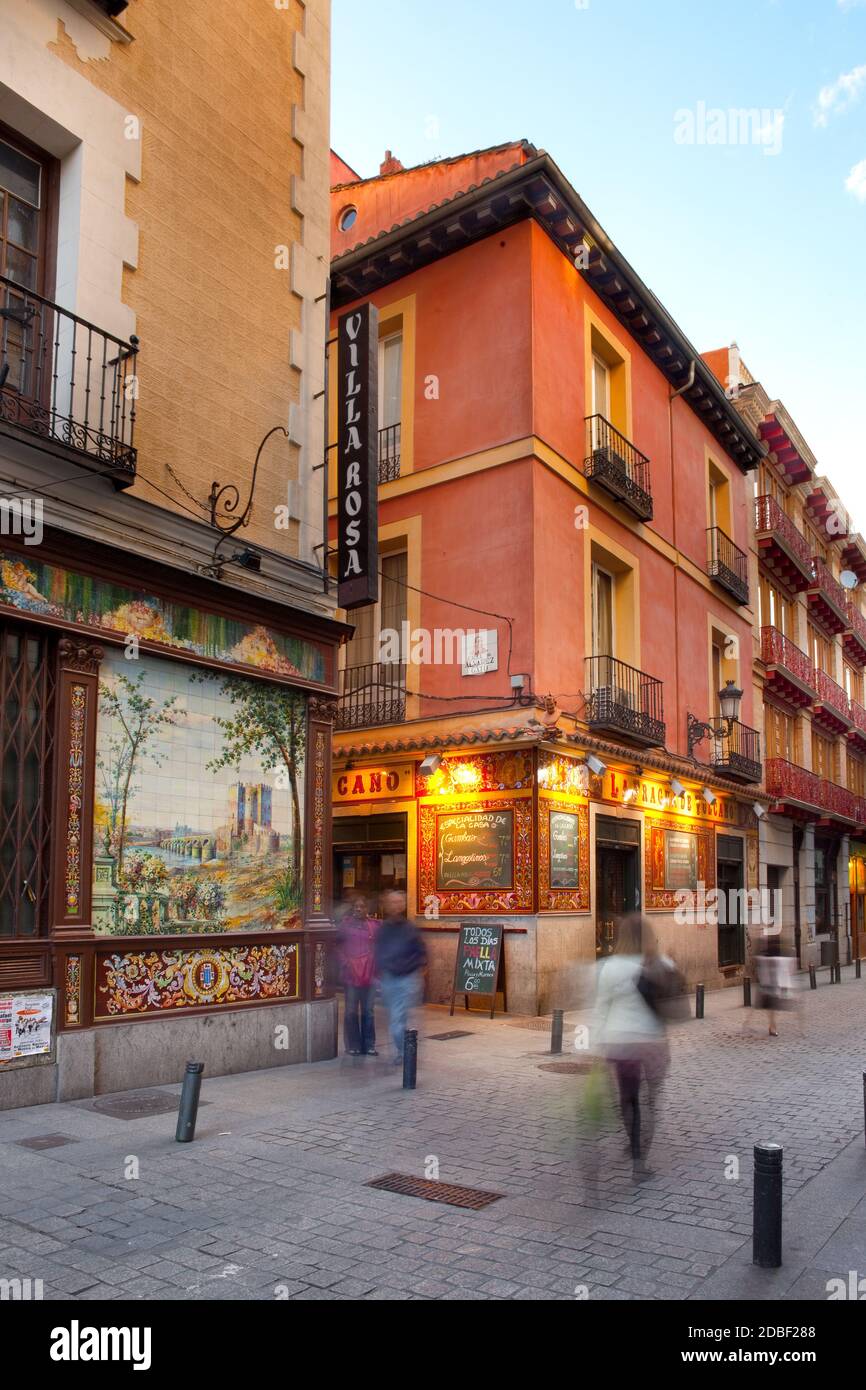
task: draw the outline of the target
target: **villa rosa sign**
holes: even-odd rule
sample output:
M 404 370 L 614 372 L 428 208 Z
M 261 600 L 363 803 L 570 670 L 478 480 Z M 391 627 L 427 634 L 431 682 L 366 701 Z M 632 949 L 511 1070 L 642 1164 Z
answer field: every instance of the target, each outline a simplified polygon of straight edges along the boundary
M 374 305 L 365 304 L 339 317 L 338 324 L 338 601 L 340 607 L 348 611 L 375 603 L 378 598 L 378 312 Z

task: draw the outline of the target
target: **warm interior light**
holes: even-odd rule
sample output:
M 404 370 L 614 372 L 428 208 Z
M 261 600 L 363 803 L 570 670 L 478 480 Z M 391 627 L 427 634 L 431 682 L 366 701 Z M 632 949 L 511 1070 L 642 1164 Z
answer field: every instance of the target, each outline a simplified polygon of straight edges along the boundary
M 450 768 L 451 779 L 454 784 L 462 789 L 470 788 L 477 785 L 481 779 L 481 774 L 478 768 L 471 764 L 458 764 Z

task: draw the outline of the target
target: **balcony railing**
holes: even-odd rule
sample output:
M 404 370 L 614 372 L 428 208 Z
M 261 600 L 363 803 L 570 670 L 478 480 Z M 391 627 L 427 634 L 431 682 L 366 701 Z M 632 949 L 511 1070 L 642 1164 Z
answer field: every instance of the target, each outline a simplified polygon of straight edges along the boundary
M 707 573 L 713 579 L 741 604 L 747 604 L 749 600 L 748 565 L 748 557 L 719 527 L 712 527 L 707 530 L 708 550 Z
M 762 774 L 760 747 L 760 736 L 758 731 L 735 720 L 728 731 L 727 721 L 722 718 L 712 718 L 707 721 L 714 732 L 710 742 L 710 765 L 719 773 L 752 783 L 760 782 Z
M 812 577 L 808 590 L 807 597 L 811 611 L 827 629 L 834 634 L 844 631 L 848 624 L 848 594 L 833 577 L 826 565 L 820 557 L 812 557 Z
M 822 794 L 822 779 L 812 772 L 786 760 L 778 758 L 768 758 L 765 764 L 765 784 L 769 795 L 781 803 L 793 802 L 802 807 L 818 810 L 821 806 Z
M 813 695 L 817 689 L 816 673 L 808 656 L 787 637 L 774 627 L 766 626 L 761 629 L 761 658 L 767 666 L 777 668 Z
M 815 669 L 817 699 L 815 704 L 821 707 L 821 712 L 843 731 L 851 725 L 850 703 L 847 693 L 840 685 L 822 670 Z
M 828 816 L 855 823 L 862 823 L 864 811 L 864 800 L 854 792 L 828 779 L 782 759 L 768 759 L 765 766 L 765 784 L 769 795 L 782 804 L 795 804 L 801 811 L 812 812 L 812 819 Z
M 401 422 L 379 430 L 378 479 L 380 485 L 396 479 L 400 476 L 401 446 Z
M 586 417 L 588 454 L 584 466 L 585 476 L 602 487 L 611 495 L 623 503 L 642 521 L 652 520 L 653 513 L 649 461 L 630 441 L 621 434 L 601 415 Z
M 843 637 L 843 643 L 847 655 L 861 667 L 866 663 L 866 620 L 854 603 L 852 597 L 848 594 L 846 603 L 847 625 Z
M 866 750 L 866 709 L 858 701 L 851 699 L 850 706 L 851 729 L 848 734 L 850 742 L 862 750 Z
M 130 485 L 136 476 L 136 450 L 134 444 L 137 337 L 125 342 L 4 276 L 0 276 L 0 432 L 34 443 L 47 452 L 76 459 L 107 474 L 120 488 Z
M 335 725 L 336 729 L 349 729 L 373 727 L 399 722 L 405 718 L 406 704 L 406 666 L 401 664 L 369 663 L 343 669 L 340 673 L 340 694 Z
M 661 681 L 609 656 L 587 657 L 587 683 L 589 692 L 586 708 L 586 717 L 590 728 L 622 734 L 647 746 L 663 746 L 665 742 L 665 727 L 663 709 L 663 687 Z
M 811 547 L 773 497 L 765 494 L 756 498 L 755 527 L 759 550 L 764 561 L 771 569 L 780 574 L 793 589 L 800 591 L 810 582 L 812 571 Z

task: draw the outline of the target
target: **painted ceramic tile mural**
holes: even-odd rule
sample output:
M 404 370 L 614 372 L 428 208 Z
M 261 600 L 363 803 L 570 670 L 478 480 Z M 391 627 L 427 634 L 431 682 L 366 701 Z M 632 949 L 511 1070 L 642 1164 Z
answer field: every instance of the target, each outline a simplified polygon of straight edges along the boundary
M 210 672 L 147 656 L 131 661 L 112 651 L 102 663 L 98 717 L 93 912 L 96 932 L 112 936 L 294 928 L 300 925 L 302 900 L 302 845 L 306 702 L 302 694 L 230 673 Z
M 112 632 L 232 665 L 245 666 L 279 675 L 321 682 L 326 678 L 323 652 L 311 642 L 275 633 L 263 626 L 222 617 L 103 580 L 0 550 L 0 602 L 25 612 L 59 618 L 99 632 Z

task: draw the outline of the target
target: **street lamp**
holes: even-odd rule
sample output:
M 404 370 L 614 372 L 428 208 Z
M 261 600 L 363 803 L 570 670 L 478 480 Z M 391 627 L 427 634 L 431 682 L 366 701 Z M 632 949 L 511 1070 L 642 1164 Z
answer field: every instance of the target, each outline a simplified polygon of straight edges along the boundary
M 733 726 L 737 721 L 743 693 L 732 680 L 728 680 L 722 690 L 718 692 L 719 705 L 724 723 L 724 735 L 729 738 L 733 731 Z M 707 721 L 701 721 L 688 712 L 687 717 L 688 755 L 692 759 L 695 746 L 705 738 L 718 737 L 720 731 Z

